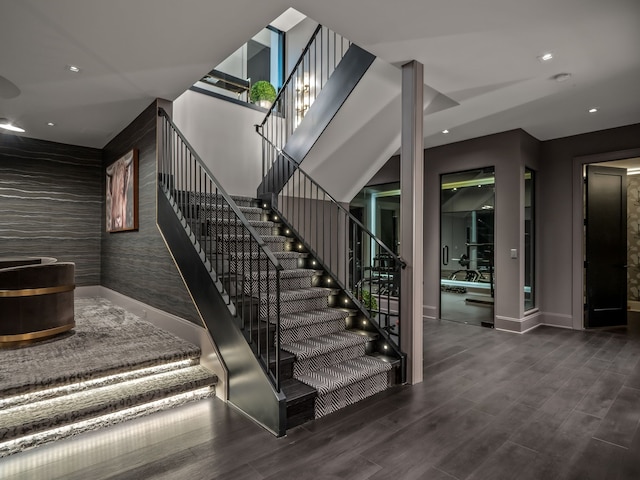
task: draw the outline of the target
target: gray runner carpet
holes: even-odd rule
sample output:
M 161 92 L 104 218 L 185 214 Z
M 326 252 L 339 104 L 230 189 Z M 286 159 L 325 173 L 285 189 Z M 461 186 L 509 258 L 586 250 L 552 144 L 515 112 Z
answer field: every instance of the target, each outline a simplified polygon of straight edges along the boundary
M 82 298 L 75 301 L 75 329 L 52 339 L 26 346 L 0 350 L 0 398 L 32 391 L 126 371 L 132 367 L 141 368 L 156 364 L 158 360 L 175 361 L 200 357 L 199 348 L 161 329 L 102 298 Z

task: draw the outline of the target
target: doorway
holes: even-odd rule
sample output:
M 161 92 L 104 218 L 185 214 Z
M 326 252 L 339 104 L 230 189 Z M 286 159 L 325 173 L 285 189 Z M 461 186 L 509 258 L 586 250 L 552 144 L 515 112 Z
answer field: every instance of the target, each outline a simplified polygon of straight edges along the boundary
M 640 251 L 640 157 L 584 165 L 583 174 L 585 180 L 584 197 L 584 231 L 583 235 L 584 267 L 583 277 L 584 281 L 583 295 L 584 301 L 584 328 L 591 328 L 619 326 L 627 325 L 627 314 L 629 310 L 640 310 L 640 263 L 637 256 Z
M 495 274 L 494 267 L 495 171 L 493 167 L 478 169 L 441 175 L 441 211 L 440 308 L 440 318 L 463 323 L 493 327 L 494 323 Z

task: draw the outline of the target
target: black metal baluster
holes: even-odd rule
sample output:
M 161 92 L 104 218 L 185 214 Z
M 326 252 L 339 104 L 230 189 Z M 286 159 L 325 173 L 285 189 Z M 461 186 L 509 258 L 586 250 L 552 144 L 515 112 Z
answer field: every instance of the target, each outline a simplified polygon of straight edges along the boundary
M 250 262 L 249 275 L 250 280 L 249 287 L 249 292 L 248 303 L 252 304 L 254 296 L 254 289 L 253 262 Z M 250 313 L 249 318 L 249 341 L 252 341 L 254 325 L 254 321 L 252 313 Z M 253 253 L 254 239 L 250 237 L 249 250 L 249 258 L 253 258 L 254 252 Z M 257 280 L 258 290 L 260 287 L 260 281 L 259 276 Z M 252 306 L 250 310 L 252 312 Z
M 276 310 L 275 339 L 275 349 L 276 381 L 276 389 L 280 392 L 280 296 L 279 293 L 276 297 Z M 276 269 L 276 292 L 280 293 L 280 270 Z

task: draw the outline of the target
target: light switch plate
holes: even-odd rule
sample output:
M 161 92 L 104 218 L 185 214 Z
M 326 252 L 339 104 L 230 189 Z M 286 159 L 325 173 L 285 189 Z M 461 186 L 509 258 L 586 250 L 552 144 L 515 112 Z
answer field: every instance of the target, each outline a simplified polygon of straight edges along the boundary
M 518 258 L 518 254 L 517 249 L 511 249 L 510 252 L 510 256 L 512 259 L 516 259 Z

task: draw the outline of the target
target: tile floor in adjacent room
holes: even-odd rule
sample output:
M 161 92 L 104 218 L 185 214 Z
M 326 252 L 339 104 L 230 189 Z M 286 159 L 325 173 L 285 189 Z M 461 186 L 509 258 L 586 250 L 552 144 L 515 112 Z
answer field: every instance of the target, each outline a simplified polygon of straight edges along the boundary
M 0 459 L 0 479 L 225 479 L 238 480 L 269 479 L 323 480 L 498 479 L 640 479 L 640 337 L 632 328 L 615 331 L 582 332 L 542 327 L 522 336 L 453 322 L 425 321 L 424 383 L 394 388 L 335 414 L 291 430 L 285 438 L 275 438 L 232 408 L 215 399 L 193 404 Z

